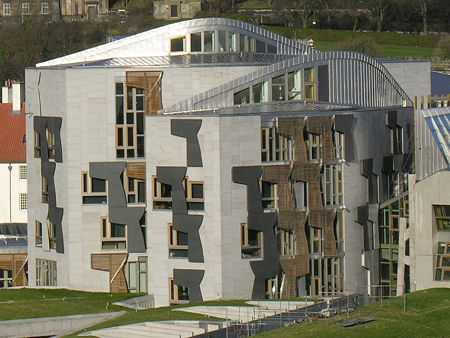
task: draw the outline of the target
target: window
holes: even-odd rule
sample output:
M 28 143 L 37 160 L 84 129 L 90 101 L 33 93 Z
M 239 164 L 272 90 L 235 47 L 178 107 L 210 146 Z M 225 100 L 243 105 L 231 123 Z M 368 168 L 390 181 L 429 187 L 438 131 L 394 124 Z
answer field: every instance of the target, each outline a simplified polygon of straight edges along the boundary
M 400 126 L 396 126 L 395 128 L 391 128 L 390 130 L 391 144 L 391 153 L 394 154 L 402 154 L 403 152 L 403 128 Z
M 288 82 L 288 100 L 300 100 L 302 99 L 301 80 L 301 74 L 300 70 L 295 72 L 291 72 L 287 74 Z
M 284 101 L 286 98 L 286 81 L 285 74 L 282 75 L 274 78 L 272 78 L 272 101 Z
M 175 230 L 172 223 L 169 223 L 169 258 L 188 258 L 188 235 L 187 233 Z
M 277 186 L 276 184 L 264 181 L 261 181 L 262 199 L 263 209 L 267 209 L 271 210 L 276 209 L 278 205 L 277 200 L 278 199 L 277 194 Z
M 55 159 L 56 150 L 55 145 L 55 134 L 54 134 L 47 130 L 46 135 L 48 151 L 48 158 L 51 159 Z
M 234 94 L 234 105 L 249 104 L 250 102 L 250 88 L 246 88 L 246 89 L 240 91 Z
M 277 241 L 278 251 L 281 257 L 282 256 L 291 256 L 289 257 L 295 256 L 295 235 L 293 230 L 290 230 L 278 229 L 277 234 Z
M 440 281 L 450 281 L 450 242 L 437 242 L 437 251 L 435 265 L 435 280 Z
M 310 227 L 310 231 L 312 231 L 312 235 L 310 241 L 311 253 L 314 254 L 322 254 L 323 252 L 323 244 L 322 229 L 313 227 Z
M 219 31 L 218 34 L 218 50 L 219 52 L 223 52 L 227 50 L 227 32 L 221 31 Z
M 22 15 L 29 15 L 30 13 L 30 6 L 28 2 L 24 2 L 23 4 L 22 2 Z
M 56 239 L 55 224 L 49 220 L 47 220 L 48 230 L 49 248 L 52 249 L 56 249 Z
M 159 182 L 156 177 L 153 177 L 153 209 L 171 209 L 172 207 L 172 186 L 170 185 Z
M 5 288 L 12 287 L 13 285 L 13 281 L 12 270 L 0 269 L 0 288 Z
M 41 193 L 42 199 L 41 199 L 43 203 L 48 203 L 48 183 L 47 179 L 43 176 L 41 178 Z
M 239 51 L 238 50 L 238 35 L 239 34 L 235 33 L 228 32 L 228 51 L 235 52 Z
M 266 45 L 263 41 L 257 40 L 256 41 L 256 52 L 259 53 L 266 53 Z
M 240 34 L 239 39 L 240 51 L 243 52 L 248 52 L 248 43 L 247 36 Z
M 335 151 L 336 160 L 337 159 L 344 159 L 344 134 L 336 131 L 334 131 L 334 136 L 333 140 Z
M 343 205 L 343 196 L 342 165 L 324 165 L 320 176 L 321 186 L 322 199 L 325 206 L 338 205 Z
M 36 158 L 40 158 L 41 156 L 41 146 L 40 133 L 34 131 L 34 157 Z
M 259 231 L 248 229 L 248 228 L 246 223 L 241 223 L 241 258 L 245 259 L 250 258 L 262 258 L 262 238 L 263 234 Z
M 38 247 L 42 247 L 42 223 L 38 221 L 35 221 L 35 246 Z
M 211 52 L 215 50 L 214 39 L 215 35 L 214 31 L 205 31 L 204 34 L 204 52 Z
M 129 283 L 128 288 L 130 293 L 137 293 L 135 292 L 143 293 L 147 293 L 147 257 L 139 257 L 137 262 L 128 262 Z
M 3 3 L 3 14 L 4 16 L 8 16 L 11 15 L 11 8 L 10 3 Z
M 171 18 L 177 18 L 178 16 L 178 6 L 176 5 L 172 5 L 171 4 L 170 9 Z
M 275 45 L 276 46 L 269 44 L 267 46 L 268 48 L 267 53 L 273 54 L 277 54 L 277 46 Z
M 185 52 L 186 50 L 186 39 L 184 35 L 183 37 L 175 38 L 176 39 L 171 39 L 171 52 Z
M 27 167 L 26 165 L 23 165 L 19 166 L 19 179 L 27 179 Z
M 19 209 L 22 210 L 27 210 L 27 194 L 25 193 L 20 193 L 19 196 Z
M 49 11 L 48 2 L 41 2 L 41 14 L 44 15 L 48 15 L 49 13 Z
M 121 249 L 125 250 L 126 248 L 127 232 L 126 225 L 114 223 L 109 222 L 108 217 L 101 217 L 101 244 L 103 250 Z
M 438 231 L 450 231 L 450 205 L 434 205 L 433 207 L 434 211 L 434 215 Z
M 308 150 L 309 160 L 313 162 L 320 161 L 322 156 L 322 138 L 320 134 L 308 133 L 308 142 L 307 140 L 308 146 Z
M 126 100 L 126 111 L 124 108 L 125 104 L 124 87 L 123 83 L 116 83 L 116 158 L 141 158 L 145 156 L 144 147 L 144 136 L 145 132 L 144 127 L 145 93 L 143 89 L 139 88 L 127 87 Z
M 268 101 L 268 87 L 267 82 L 262 82 L 264 83 L 259 83 L 252 86 L 252 95 L 253 103 L 257 103 L 266 102 Z
M 310 101 L 315 101 L 317 96 L 316 89 L 316 69 L 314 68 L 307 68 L 305 69 L 304 70 L 304 82 L 305 96 L 305 100 Z
M 146 187 L 145 180 L 136 178 L 129 177 L 125 174 L 123 177 L 123 184 L 125 193 L 127 197 L 127 203 L 131 204 L 142 203 L 146 203 Z
M 278 133 L 276 127 L 269 128 L 261 128 L 261 162 L 276 162 L 280 161 L 284 162 L 293 160 L 293 143 L 291 137 L 289 136 Z
M 203 182 L 194 182 L 188 181 L 188 186 L 187 199 L 186 197 L 188 210 L 193 211 L 197 211 L 204 210 L 204 201 Z
M 188 287 L 180 286 L 174 283 L 174 280 L 171 278 L 169 281 L 169 292 L 170 302 L 173 303 L 188 303 L 189 301 L 189 291 Z
M 195 33 L 191 34 L 191 52 L 200 52 L 202 51 L 201 34 L 203 33 L 199 32 L 197 33 Z
M 56 261 L 47 260 L 43 259 L 36 259 L 36 286 L 57 286 L 57 265 Z
M 107 187 L 106 180 L 96 178 L 92 178 L 87 172 L 82 172 L 82 200 L 83 204 L 103 204 L 107 203 Z

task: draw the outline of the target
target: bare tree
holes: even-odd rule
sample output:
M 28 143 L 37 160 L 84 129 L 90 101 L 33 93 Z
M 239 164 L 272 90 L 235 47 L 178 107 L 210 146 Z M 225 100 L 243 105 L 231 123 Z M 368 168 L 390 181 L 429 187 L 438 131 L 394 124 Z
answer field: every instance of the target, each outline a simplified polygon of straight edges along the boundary
M 385 13 L 389 6 L 388 0 L 370 0 L 369 3 L 369 8 L 375 18 L 377 28 L 377 32 L 381 32 L 384 18 L 385 18 Z
M 428 29 L 427 28 L 427 10 L 428 8 L 429 0 L 420 0 L 419 3 L 420 11 L 422 18 L 423 33 L 426 34 L 427 34 Z

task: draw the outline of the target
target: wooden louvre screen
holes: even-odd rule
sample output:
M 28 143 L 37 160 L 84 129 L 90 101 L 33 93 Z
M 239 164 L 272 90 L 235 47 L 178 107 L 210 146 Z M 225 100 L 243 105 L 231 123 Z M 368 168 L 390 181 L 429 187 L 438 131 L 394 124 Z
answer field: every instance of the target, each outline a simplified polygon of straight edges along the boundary
M 144 89 L 145 93 L 145 113 L 148 115 L 153 114 L 157 114 L 158 110 L 162 110 L 162 104 L 161 81 L 163 73 L 162 71 L 130 71 L 126 73 L 126 86 Z
M 130 162 L 128 163 L 127 164 L 127 176 L 131 178 L 133 178 L 145 180 L 146 178 L 146 163 L 144 162 Z
M 128 292 L 128 290 L 124 267 L 128 257 L 128 253 L 111 253 L 109 254 L 91 254 L 91 268 L 96 270 L 107 271 L 109 272 L 110 288 L 110 292 L 115 293 L 124 293 Z
M 15 254 L 0 254 L 0 269 L 12 271 L 13 281 L 13 286 L 27 286 L 28 283 L 25 271 L 26 271 L 25 266 L 27 262 L 27 254 L 21 253 Z

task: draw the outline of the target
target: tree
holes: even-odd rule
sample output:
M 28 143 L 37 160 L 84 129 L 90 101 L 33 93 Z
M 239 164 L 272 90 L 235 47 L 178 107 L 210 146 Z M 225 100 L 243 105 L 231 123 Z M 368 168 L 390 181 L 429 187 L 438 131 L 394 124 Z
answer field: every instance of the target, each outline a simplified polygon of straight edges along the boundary
M 388 0 L 369 0 L 369 9 L 372 13 L 375 19 L 377 32 L 381 32 L 384 18 L 385 18 L 386 10 L 388 9 L 389 5 Z
M 421 0 L 419 1 L 420 13 L 422 17 L 422 29 L 424 34 L 427 34 L 428 29 L 427 24 L 427 12 L 429 1 L 430 0 Z
M 441 59 L 445 60 L 450 59 L 450 36 L 443 36 L 439 41 L 437 51 L 437 55 L 441 57 Z

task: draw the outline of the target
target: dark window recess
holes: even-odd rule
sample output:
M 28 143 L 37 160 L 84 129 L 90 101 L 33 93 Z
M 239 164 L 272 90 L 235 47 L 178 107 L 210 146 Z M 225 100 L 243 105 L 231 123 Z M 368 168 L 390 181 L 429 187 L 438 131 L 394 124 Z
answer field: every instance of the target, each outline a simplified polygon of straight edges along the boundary
M 127 156 L 128 158 L 133 157 L 134 157 L 135 151 L 134 153 L 134 149 L 128 149 L 127 152 Z
M 134 124 L 134 114 L 132 113 L 128 113 L 126 114 L 127 116 L 127 124 Z
M 127 87 L 127 108 L 128 110 L 132 110 L 133 108 L 133 96 L 132 87 Z
M 174 52 L 181 52 L 185 51 L 185 37 L 180 37 L 182 38 L 172 39 L 171 42 L 171 51 Z
M 191 34 L 191 51 L 194 52 L 201 52 L 201 33 L 195 33 Z
M 140 157 L 144 157 L 144 137 L 142 136 L 138 136 L 137 139 L 137 156 Z
M 118 138 L 117 142 L 118 146 L 123 146 L 123 130 L 122 128 L 118 128 Z M 123 154 L 123 149 L 122 152 Z M 123 155 L 122 156 L 123 158 Z
M 136 120 L 137 120 L 136 122 L 137 134 L 144 134 L 144 114 L 142 113 L 137 113 Z
M 161 183 L 161 197 L 171 197 L 172 186 L 167 184 Z
M 277 52 L 277 47 L 272 45 L 268 44 L 268 50 L 267 52 L 272 54 L 276 54 Z
M 128 203 L 136 203 L 136 199 L 135 195 L 128 195 Z
M 259 40 L 256 40 L 256 52 L 259 53 L 265 53 L 266 51 L 266 44 L 263 42 Z
M 117 158 L 124 158 L 124 150 L 122 149 L 118 149 L 117 148 L 116 153 Z
M 145 186 L 145 182 L 138 182 L 138 202 L 141 203 L 145 203 L 146 199 L 146 193 Z
M 111 237 L 125 237 L 125 225 L 115 223 L 111 223 Z
M 107 202 L 107 196 L 83 196 L 83 204 L 106 204 Z
M 136 110 L 141 111 L 145 110 L 144 109 L 144 97 L 142 96 L 136 96 Z
M 171 17 L 178 17 L 178 6 L 176 5 L 171 5 Z
M 188 234 L 184 232 L 178 231 L 177 232 L 177 236 L 178 241 L 177 245 L 188 245 Z
M 165 209 L 167 210 L 172 209 L 172 202 L 170 201 L 154 201 L 153 204 L 153 209 Z
M 123 124 L 124 122 L 124 110 L 123 97 L 116 97 L 116 124 Z
M 121 83 L 116 83 L 116 95 L 123 95 L 123 84 Z
M 188 202 L 187 204 L 188 210 L 204 210 L 204 202 Z
M 188 287 L 180 286 L 178 286 L 178 300 L 189 300 L 189 291 Z
M 192 198 L 203 198 L 203 184 L 197 184 L 193 183 L 192 186 Z
M 105 192 L 106 190 L 106 181 L 102 179 L 94 178 L 93 177 L 91 181 L 92 183 L 92 192 Z
M 133 146 L 134 144 L 134 134 L 133 129 L 132 127 L 128 127 L 127 130 L 127 134 L 128 146 Z
M 188 256 L 188 250 L 184 249 L 170 249 L 170 257 L 173 258 L 187 258 Z

